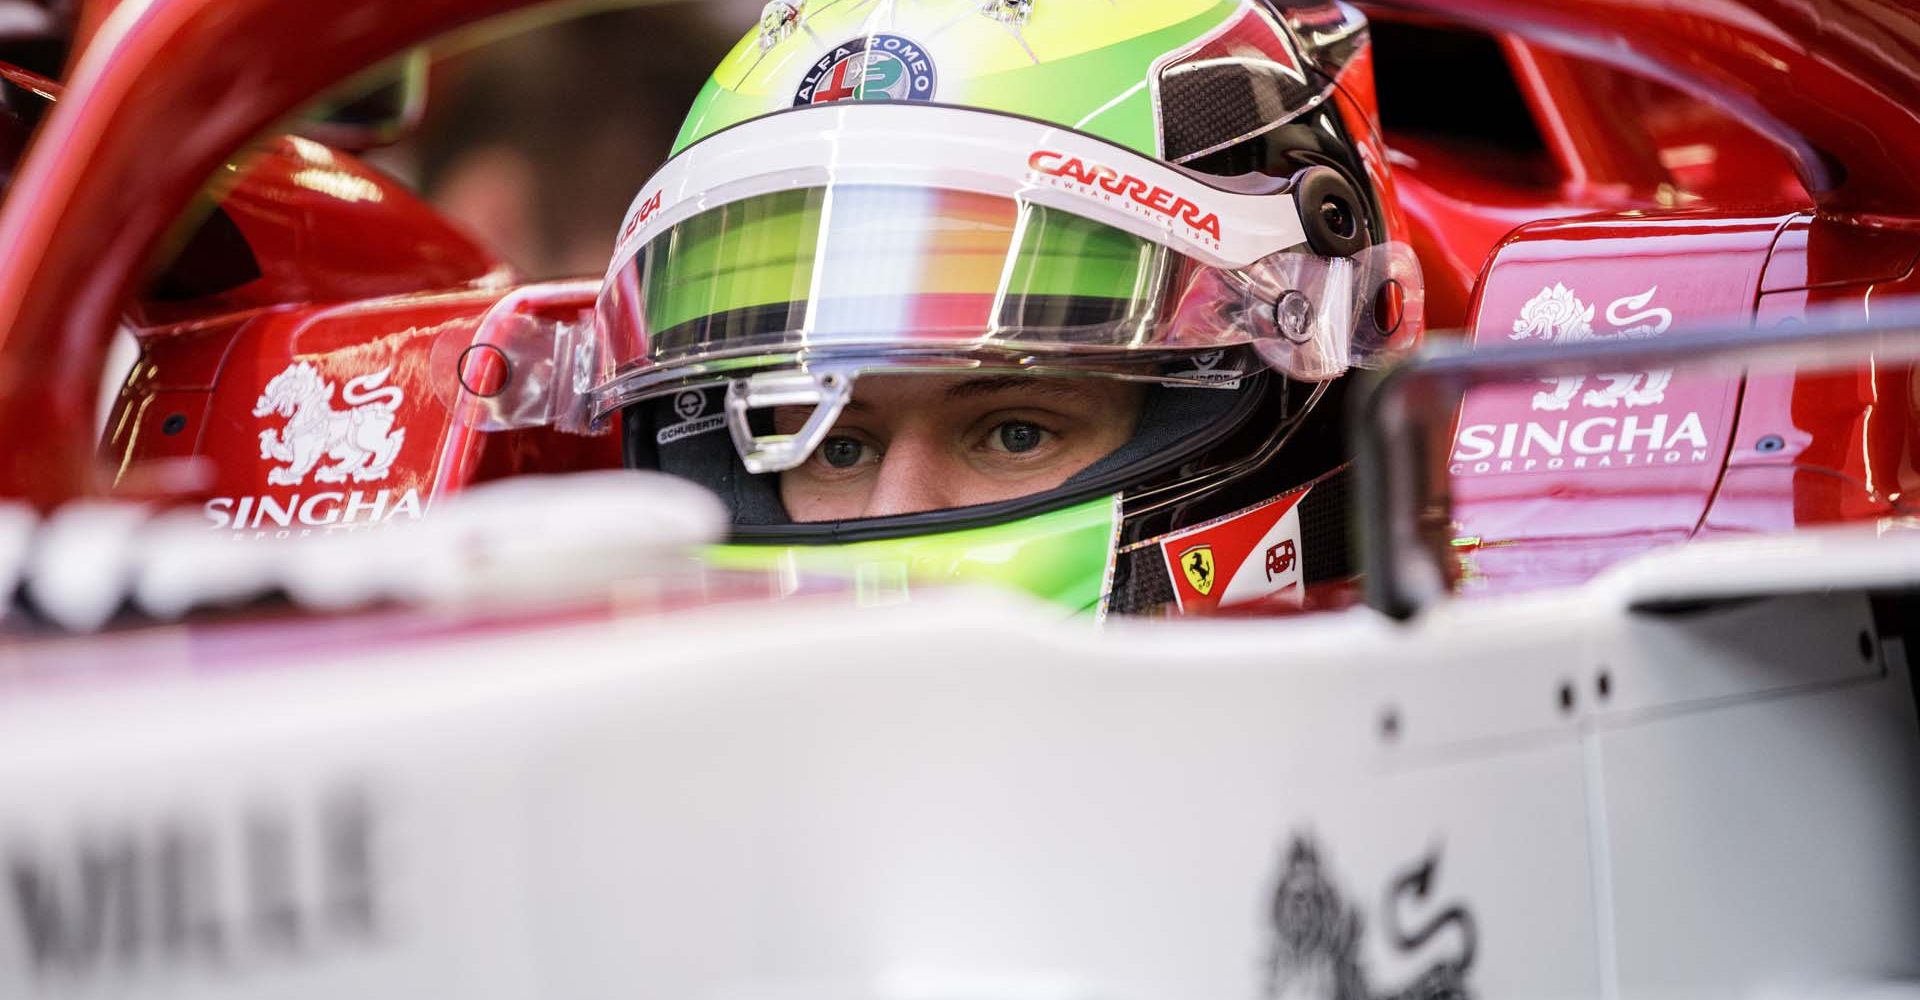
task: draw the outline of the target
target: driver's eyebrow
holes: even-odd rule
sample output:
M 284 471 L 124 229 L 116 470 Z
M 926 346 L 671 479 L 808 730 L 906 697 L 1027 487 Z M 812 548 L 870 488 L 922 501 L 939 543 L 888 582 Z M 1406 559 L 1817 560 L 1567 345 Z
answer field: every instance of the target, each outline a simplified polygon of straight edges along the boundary
M 1071 379 L 1028 376 L 993 376 L 967 380 L 948 387 L 944 395 L 950 401 L 974 398 L 1012 390 L 1029 390 L 1052 396 L 1083 396 L 1086 390 Z

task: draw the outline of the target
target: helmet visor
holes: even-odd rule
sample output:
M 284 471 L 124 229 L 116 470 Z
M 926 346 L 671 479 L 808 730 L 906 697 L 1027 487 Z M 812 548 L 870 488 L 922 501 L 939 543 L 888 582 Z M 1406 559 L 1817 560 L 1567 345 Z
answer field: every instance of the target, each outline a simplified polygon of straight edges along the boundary
M 883 341 L 900 346 L 1029 341 L 1120 348 L 1150 338 L 1170 271 L 1183 265 L 1180 259 L 1150 241 L 1059 210 L 970 192 L 857 186 L 780 192 L 721 207 L 681 223 L 649 245 L 629 266 L 642 293 L 639 329 L 646 341 L 627 360 L 656 365 L 761 350 L 791 350 Z
M 1147 157 L 1058 127 L 954 108 L 879 108 L 792 112 L 741 126 L 687 150 L 642 190 L 597 309 L 605 367 L 593 404 L 597 417 L 695 380 L 769 367 L 796 367 L 852 351 L 921 359 L 948 356 L 1064 360 L 1085 370 L 1104 364 L 1132 366 L 1176 352 L 1202 352 L 1254 344 L 1270 366 L 1301 379 L 1330 379 L 1418 331 L 1417 277 L 1404 247 L 1377 247 L 1354 257 L 1324 258 L 1306 249 L 1294 200 L 1285 189 L 1256 194 L 1228 190 Z M 1391 322 L 1356 337 L 1383 285 L 1396 284 Z
M 1349 330 L 1368 322 L 1392 256 L 1370 251 L 1357 260 L 1283 251 L 1237 271 L 1215 268 L 1139 235 L 1052 206 L 965 191 L 859 185 L 779 191 L 714 208 L 668 228 L 635 253 L 611 283 L 602 308 L 613 376 L 595 402 L 603 414 L 692 378 L 882 349 L 904 360 L 954 354 L 978 357 L 1067 360 L 1085 370 L 1124 368 L 1174 352 L 1204 352 L 1254 344 L 1273 367 L 1301 379 L 1322 380 L 1342 374 L 1355 361 Z M 1404 327 L 1404 297 L 1386 325 Z

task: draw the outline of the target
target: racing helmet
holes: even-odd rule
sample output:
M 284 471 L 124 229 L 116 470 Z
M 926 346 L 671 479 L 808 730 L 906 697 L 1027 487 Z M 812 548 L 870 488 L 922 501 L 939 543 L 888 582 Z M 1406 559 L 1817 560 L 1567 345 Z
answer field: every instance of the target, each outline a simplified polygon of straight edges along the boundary
M 711 555 L 721 565 L 849 575 L 875 595 L 969 579 L 1007 583 L 1080 612 L 1188 613 L 1299 607 L 1318 585 L 1351 581 L 1342 376 L 1408 349 L 1423 331 L 1419 272 L 1395 211 L 1374 108 L 1366 21 L 1345 3 L 1254 0 L 933 0 L 912 4 L 777 0 L 703 88 L 666 164 L 642 187 L 625 219 L 594 313 L 601 358 L 588 400 L 594 420 L 620 422 L 627 465 L 687 477 L 719 493 L 733 513 L 733 543 Z M 1049 476 L 1019 477 L 986 491 L 943 490 L 938 470 L 919 504 L 802 504 L 793 485 L 813 469 L 844 478 L 897 455 L 846 430 L 864 412 L 938 408 L 945 400 L 1007 396 L 1013 410 L 1067 395 L 1098 446 Z M 1040 418 L 969 429 L 990 458 L 1010 461 L 1053 439 Z

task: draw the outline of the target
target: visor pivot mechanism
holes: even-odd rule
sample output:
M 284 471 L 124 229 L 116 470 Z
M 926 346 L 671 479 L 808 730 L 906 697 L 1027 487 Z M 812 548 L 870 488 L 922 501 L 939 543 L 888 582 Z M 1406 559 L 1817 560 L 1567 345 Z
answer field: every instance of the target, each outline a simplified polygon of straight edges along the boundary
M 1276 302 L 1274 308 L 1274 322 L 1277 330 L 1284 339 L 1296 344 L 1305 344 L 1313 338 L 1314 307 L 1312 301 L 1303 293 L 1298 290 L 1287 290 Z
M 804 463 L 824 440 L 851 400 L 855 378 L 851 373 L 835 371 L 789 371 L 764 373 L 729 382 L 725 406 L 728 428 L 746 471 L 757 475 L 788 471 Z M 762 408 L 813 406 L 813 411 L 797 433 L 756 435 L 751 424 L 751 413 Z
M 1352 184 L 1336 170 L 1316 165 L 1294 175 L 1295 199 L 1308 245 L 1315 254 L 1328 258 L 1353 257 L 1368 248 L 1369 240 L 1361 215 L 1361 201 Z

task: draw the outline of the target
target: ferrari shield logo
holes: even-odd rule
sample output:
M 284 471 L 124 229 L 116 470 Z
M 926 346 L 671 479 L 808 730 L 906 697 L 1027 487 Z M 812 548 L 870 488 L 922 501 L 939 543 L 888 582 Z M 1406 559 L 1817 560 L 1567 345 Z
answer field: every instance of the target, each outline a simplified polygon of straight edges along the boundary
M 1187 580 L 1200 595 L 1209 596 L 1215 584 L 1215 561 L 1213 549 L 1210 545 L 1201 545 L 1188 550 L 1180 556 L 1180 564 Z
M 1303 490 L 1164 537 L 1156 543 L 1173 598 L 1181 614 L 1206 614 L 1229 608 L 1248 609 L 1256 606 L 1299 607 L 1304 599 L 1305 565 L 1310 555 L 1303 548 L 1299 505 L 1309 491 Z

